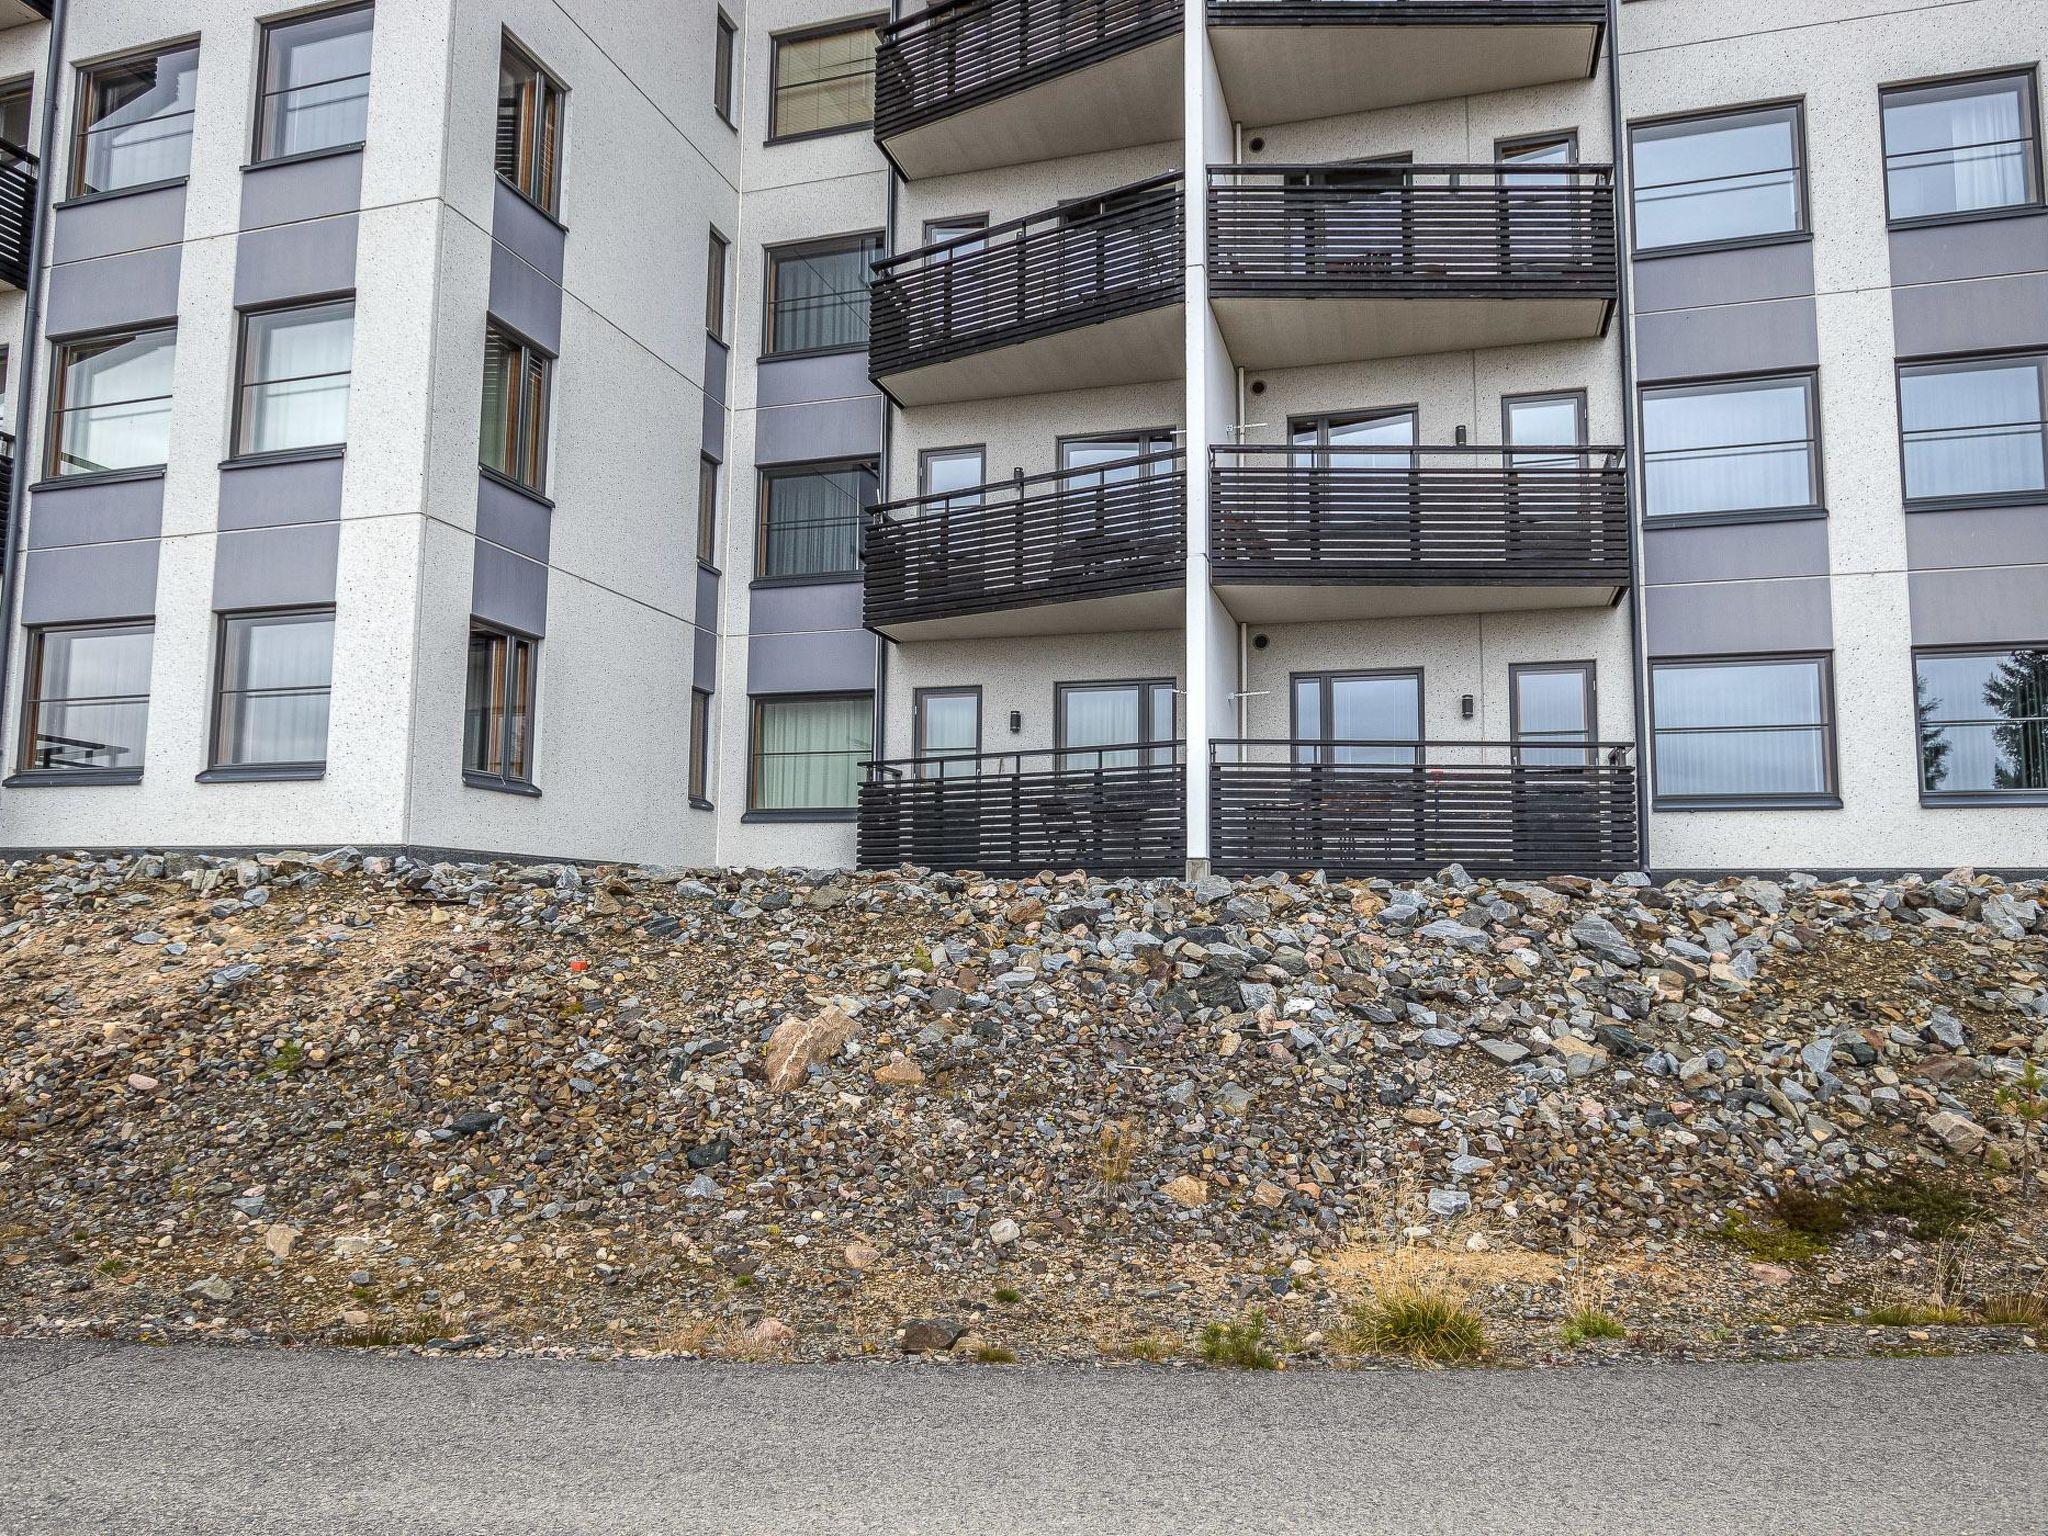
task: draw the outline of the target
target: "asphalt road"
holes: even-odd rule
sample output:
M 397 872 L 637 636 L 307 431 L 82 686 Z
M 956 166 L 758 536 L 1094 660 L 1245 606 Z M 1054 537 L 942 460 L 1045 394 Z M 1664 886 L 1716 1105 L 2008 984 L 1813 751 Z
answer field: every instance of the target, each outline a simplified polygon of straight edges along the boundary
M 930 1367 L 744 1368 L 684 1364 L 442 1360 L 250 1349 L 0 1345 L 0 1531 L 13 1532 L 452 1533 L 571 1532 L 922 1533 L 1497 1532 L 1987 1533 L 2048 1532 L 2048 1359 L 2040 1356 L 1553 1371 L 1248 1375 L 1195 1371 Z

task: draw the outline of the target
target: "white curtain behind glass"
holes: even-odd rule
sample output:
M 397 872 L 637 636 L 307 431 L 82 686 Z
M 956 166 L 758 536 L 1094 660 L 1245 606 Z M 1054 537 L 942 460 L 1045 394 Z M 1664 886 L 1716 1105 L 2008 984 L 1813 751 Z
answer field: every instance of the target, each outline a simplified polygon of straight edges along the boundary
M 757 771 L 757 809 L 847 809 L 856 804 L 861 762 L 871 756 L 872 704 L 865 696 L 844 699 L 764 701 L 760 707 L 760 735 Z
M 306 763 L 324 761 L 328 728 L 333 620 L 325 615 L 273 620 L 233 621 L 229 631 L 224 725 L 228 747 L 223 759 L 236 764 Z
M 1828 786 L 1821 672 L 1817 662 L 1716 666 L 1659 666 L 1653 676 L 1657 789 L 1660 795 L 1733 797 L 1824 792 Z
M 250 380 L 245 399 L 245 451 L 253 454 L 346 442 L 354 314 L 352 304 L 308 312 L 250 317 L 247 367 Z
M 59 473 L 79 473 L 162 464 L 167 461 L 171 384 L 175 363 L 176 333 L 164 331 L 80 350 L 64 367 Z
M 1806 506 L 1815 501 L 1805 385 L 1800 381 L 1646 395 L 1643 408 L 1648 514 L 1658 516 Z
M 1905 219 L 2012 206 L 2029 200 L 2031 137 L 2026 119 L 2026 95 L 2020 83 L 2006 80 L 1899 93 L 1886 100 L 1883 119 L 1891 218 Z
M 2032 361 L 1905 373 L 1900 380 L 1907 497 L 1915 499 L 1990 494 L 2043 489 L 2048 482 L 2048 462 L 2044 462 L 2043 364 Z

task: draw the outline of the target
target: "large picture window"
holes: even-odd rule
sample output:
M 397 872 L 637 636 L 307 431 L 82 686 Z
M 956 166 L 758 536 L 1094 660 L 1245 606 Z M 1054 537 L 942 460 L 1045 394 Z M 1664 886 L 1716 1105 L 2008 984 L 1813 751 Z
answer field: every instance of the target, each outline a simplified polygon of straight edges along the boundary
M 496 326 L 487 327 L 480 450 L 480 462 L 486 467 L 536 492 L 545 491 L 552 360 L 543 352 Z
M 502 46 L 494 158 L 497 174 L 532 203 L 552 216 L 557 211 L 564 90 L 543 68 L 508 40 Z
M 708 809 L 709 764 L 711 732 L 711 693 L 701 689 L 692 689 L 690 703 L 687 775 L 687 794 L 692 805 Z
M 138 775 L 144 767 L 154 626 L 137 624 L 42 629 L 31 633 L 26 675 L 28 687 L 17 767 L 22 774 L 77 774 Z
M 1174 680 L 1165 678 L 1130 681 L 1062 683 L 1055 686 L 1055 733 L 1061 769 L 1086 770 L 1172 765 L 1177 755 L 1177 698 Z
M 866 20 L 847 26 L 774 38 L 770 139 L 796 138 L 861 129 L 872 123 L 877 22 Z
M 74 196 L 109 192 L 181 179 L 188 176 L 196 94 L 198 47 L 196 43 L 95 66 L 81 75 L 79 128 L 73 158 L 71 191 Z
M 1831 800 L 1835 792 L 1832 734 L 1832 679 L 1827 657 L 1741 658 L 1652 662 L 1651 679 L 1655 789 L 1658 805 L 1733 803 L 1812 803 Z
M 1300 674 L 1291 679 L 1292 734 L 1297 744 L 1293 755 L 1297 763 L 1356 766 L 1414 767 L 1420 762 L 1419 747 L 1422 730 L 1422 676 L 1417 671 Z
M 1881 99 L 1888 209 L 1894 223 L 2033 205 L 2040 200 L 2039 154 L 2032 74 L 2017 73 L 1996 77 L 1930 83 L 1886 90 Z
M 763 472 L 757 574 L 765 578 L 848 576 L 857 571 L 862 515 L 879 497 L 879 474 L 874 462 L 858 461 L 767 470 Z
M 1797 105 L 1784 105 L 1640 126 L 1632 134 L 1635 245 L 1643 252 L 1756 240 L 1805 230 L 1802 160 L 1802 116 Z
M 772 697 L 755 699 L 749 786 L 749 811 L 774 813 L 849 813 L 857 804 L 860 764 L 872 757 L 872 694 Z
M 1898 370 L 1905 497 L 1908 503 L 2011 497 L 2032 498 L 2048 488 L 2048 354 L 1909 365 Z
M 64 476 L 160 466 L 167 463 L 177 334 L 173 327 L 154 331 L 99 337 L 62 344 L 57 350 L 48 469 L 51 475 Z
M 2048 797 L 2048 644 L 2006 650 L 1920 652 L 1915 657 L 1916 711 L 1920 751 L 1922 793 L 1929 797 L 1976 795 Z
M 1672 386 L 1645 390 L 1642 399 L 1645 515 L 1652 518 L 1726 515 L 1816 508 L 1820 500 L 1816 438 L 1815 380 L 1809 375 Z
M 244 316 L 237 450 L 243 456 L 338 445 L 346 443 L 355 303 L 352 299 L 302 308 L 259 312 Z
M 487 788 L 530 789 L 532 776 L 531 758 L 537 641 L 483 624 L 474 624 L 469 639 L 464 732 L 465 781 Z
M 365 5 L 274 24 L 265 29 L 256 152 L 258 162 L 363 144 L 366 136 L 374 8 Z
M 332 676 L 333 612 L 329 610 L 223 615 L 220 631 L 213 767 L 316 771 L 325 764 Z
M 864 234 L 773 250 L 768 253 L 768 353 L 775 355 L 866 349 L 869 341 L 869 267 L 883 254 L 880 235 Z

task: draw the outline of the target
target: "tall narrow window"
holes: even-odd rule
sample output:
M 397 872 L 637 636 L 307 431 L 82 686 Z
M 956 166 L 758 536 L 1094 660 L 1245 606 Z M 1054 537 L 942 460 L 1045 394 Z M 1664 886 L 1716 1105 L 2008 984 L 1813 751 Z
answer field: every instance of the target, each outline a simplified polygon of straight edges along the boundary
M 1920 745 L 1922 792 L 1927 796 L 1993 795 L 2038 798 L 2048 793 L 2048 646 L 2038 645 L 2009 650 L 1921 652 L 1915 656 L 1916 711 Z
M 762 522 L 759 539 L 758 575 L 765 578 L 822 577 L 853 574 L 857 569 L 862 516 L 879 498 L 879 475 L 871 461 L 768 470 L 763 473 Z
M 1421 676 L 1417 672 L 1299 674 L 1292 680 L 1294 755 L 1297 762 L 1328 765 L 1413 767 L 1418 763 L 1422 716 Z
M 1642 400 L 1646 516 L 1657 518 L 1813 509 L 1819 504 L 1814 378 L 1800 376 L 1645 389 Z
M 770 697 L 755 699 L 748 810 L 773 813 L 845 813 L 857 804 L 860 764 L 872 755 L 872 694 L 805 697 Z
M 706 310 L 705 321 L 707 332 L 713 340 L 723 342 L 726 338 L 726 298 L 729 250 L 728 241 L 713 229 L 708 237 L 706 284 Z
M 701 564 L 715 567 L 717 563 L 717 549 L 719 462 L 708 455 L 701 455 L 698 482 L 697 558 Z
M 252 313 L 244 317 L 237 453 L 242 456 L 344 444 L 346 440 L 352 357 L 354 305 L 353 299 L 303 308 Z
M 2018 74 L 1895 88 L 1881 94 L 1888 208 L 1894 223 L 2038 204 L 2041 197 L 2037 121 L 2032 74 Z
M 771 139 L 799 138 L 867 127 L 872 122 L 877 28 L 873 20 L 782 37 L 773 41 Z
M 213 765 L 218 768 L 316 771 L 325 765 L 332 674 L 333 611 L 223 615 L 221 620 Z
M 2034 497 L 2048 487 L 2048 354 L 1904 366 L 1898 371 L 1906 501 L 1910 504 L 1979 498 Z
M 551 358 L 494 325 L 487 329 L 480 457 L 482 465 L 537 492 L 544 490 L 551 381 Z
M 1516 745 L 1515 762 L 1528 767 L 1586 767 L 1591 762 L 1595 712 L 1593 664 L 1587 663 L 1517 665 L 1511 668 L 1511 732 Z
M 504 43 L 501 58 L 494 167 L 498 175 L 543 211 L 554 215 L 558 204 L 559 161 L 564 89 L 534 61 L 508 40 Z
M 687 794 L 693 806 L 708 807 L 711 694 L 701 689 L 692 689 L 690 702 Z
M 730 125 L 734 119 L 734 86 L 736 43 L 736 27 L 732 20 L 721 10 L 716 13 L 713 82 L 713 104 L 718 116 Z
M 75 196 L 113 191 L 181 179 L 188 175 L 196 90 L 198 45 L 188 44 L 156 53 L 103 64 L 85 71 L 81 80 L 79 126 L 73 161 L 71 193 Z
M 531 786 L 531 751 L 537 641 L 481 624 L 472 625 L 469 643 L 465 709 L 464 762 L 466 780 L 481 787 L 518 788 Z
M 49 473 L 59 476 L 159 466 L 167 462 L 177 332 L 168 329 L 72 342 L 58 346 L 55 387 L 52 392 Z
M 1651 702 L 1655 790 L 1658 803 L 1773 802 L 1809 803 L 1833 797 L 1832 682 L 1827 657 L 1737 658 L 1651 663 Z
M 783 354 L 865 349 L 869 339 L 869 281 L 871 264 L 882 255 L 881 236 L 864 234 L 774 250 L 769 253 L 768 353 Z
M 154 625 L 138 624 L 43 629 L 32 632 L 26 671 L 28 687 L 17 767 L 22 774 L 95 773 L 117 776 L 138 776 L 144 766 Z
M 365 5 L 275 24 L 265 27 L 256 152 L 257 162 L 363 144 L 366 136 L 374 8 Z
M 981 738 L 981 689 L 971 687 L 918 689 L 914 698 L 914 729 L 920 776 L 943 777 L 973 772 Z
M 1640 126 L 1632 134 L 1635 242 L 1639 252 L 1736 242 L 1804 231 L 1805 225 L 1802 160 L 1802 118 L 1799 106 L 1788 105 Z

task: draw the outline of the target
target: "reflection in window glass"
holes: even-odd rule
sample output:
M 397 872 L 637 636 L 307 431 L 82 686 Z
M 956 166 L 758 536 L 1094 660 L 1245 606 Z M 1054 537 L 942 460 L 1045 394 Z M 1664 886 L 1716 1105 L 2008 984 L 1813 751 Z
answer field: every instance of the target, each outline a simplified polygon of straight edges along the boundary
M 857 571 L 862 514 L 879 498 L 879 476 L 873 464 L 860 463 L 766 472 L 758 574 L 764 577 L 829 576 Z
M 465 700 L 464 762 L 467 772 L 507 784 L 529 784 L 536 641 L 478 625 L 471 630 Z
M 1941 83 L 1886 91 L 1883 98 L 1883 132 L 1890 217 L 1897 221 L 2011 207 L 2034 202 L 2038 180 L 2034 106 L 2030 77 L 2017 75 L 2003 78 Z
M 256 156 L 261 161 L 361 144 L 366 139 L 373 14 L 368 6 L 274 25 L 266 30 Z
M 1637 249 L 1647 250 L 1750 239 L 1801 230 L 1805 225 L 1800 186 L 1800 116 L 1797 107 L 1787 106 L 1642 127 L 1633 135 L 1634 219 Z
M 534 204 L 551 215 L 556 211 L 563 89 L 531 59 L 508 41 L 502 49 L 494 158 L 496 173 Z
M 352 356 L 354 302 L 344 301 L 309 308 L 251 314 L 245 320 L 239 453 L 248 455 L 342 444 L 346 442 Z
M 1587 667 L 1574 665 L 1555 667 L 1526 666 L 1514 670 L 1514 715 L 1517 746 L 1516 761 L 1525 767 L 1582 767 L 1588 765 L 1593 732 L 1590 716 L 1591 677 Z
M 1295 757 L 1298 762 L 1342 765 L 1412 767 L 1420 761 L 1419 748 L 1401 744 L 1419 742 L 1421 731 L 1421 678 L 1413 673 L 1355 675 L 1329 674 L 1296 677 L 1294 684 Z
M 62 345 L 58 350 L 50 471 L 59 476 L 165 465 L 167 461 L 177 334 L 173 328 L 132 335 L 103 337 Z
M 1961 654 L 1944 653 L 1916 655 L 1916 710 L 1920 743 L 1922 789 L 1929 795 L 2048 791 L 2048 646 L 2014 650 Z
M 1658 798 L 1759 799 L 1830 794 L 1833 788 L 1829 744 L 1829 684 L 1822 658 L 1792 660 L 1652 663 L 1652 701 L 1655 779 Z
M 1901 368 L 1900 401 L 1906 496 L 1908 501 L 2035 492 L 2048 487 L 2048 359 L 2033 357 Z
M 154 626 L 142 624 L 38 631 L 33 637 L 27 672 L 30 683 L 18 767 L 22 773 L 139 770 L 144 766 Z
M 1817 504 L 1811 378 L 1790 378 L 1647 390 L 1642 397 L 1646 516 L 1659 517 L 1809 507 Z
M 769 351 L 774 354 L 863 349 L 869 344 L 870 284 L 870 265 L 881 256 L 881 236 L 863 235 L 824 244 L 770 252 Z
M 74 159 L 73 195 L 100 193 L 184 178 L 188 174 L 197 77 L 198 47 L 191 45 L 156 55 L 119 61 L 88 70 L 83 77 L 79 142 Z

